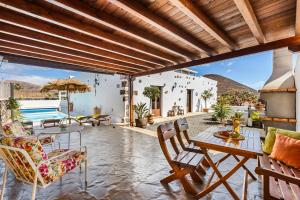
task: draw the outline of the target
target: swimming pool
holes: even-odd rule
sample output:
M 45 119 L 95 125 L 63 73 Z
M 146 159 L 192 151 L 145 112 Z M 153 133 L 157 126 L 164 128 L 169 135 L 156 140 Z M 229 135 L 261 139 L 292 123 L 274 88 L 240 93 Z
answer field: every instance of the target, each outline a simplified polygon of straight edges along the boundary
M 62 119 L 68 116 L 67 115 L 67 114 L 57 111 L 55 108 L 40 108 L 38 109 L 22 109 L 20 110 L 22 117 L 24 121 L 31 121 L 36 122 L 41 121 L 47 119 Z

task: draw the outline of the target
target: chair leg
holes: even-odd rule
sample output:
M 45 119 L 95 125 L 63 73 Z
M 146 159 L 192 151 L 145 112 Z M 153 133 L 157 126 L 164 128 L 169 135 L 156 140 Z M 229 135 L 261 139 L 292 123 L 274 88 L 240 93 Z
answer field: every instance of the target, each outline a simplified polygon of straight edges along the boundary
M 178 179 L 178 178 L 174 173 L 166 177 L 160 181 L 162 184 L 167 184 L 173 181 Z
M 184 176 L 180 178 L 180 182 L 181 182 L 183 187 L 186 192 L 192 194 L 192 195 L 196 195 L 197 193 L 196 188 L 187 180 L 185 176 Z
M 196 170 L 198 172 L 203 175 L 206 175 L 206 172 L 204 168 L 200 165 L 199 165 Z
M 35 200 L 37 185 L 37 173 L 35 173 L 33 186 L 32 193 L 32 200 Z
M 200 183 L 203 183 L 204 181 L 201 177 L 197 172 L 198 171 L 195 171 L 189 174 L 191 175 L 193 181 Z
M 5 164 L 5 170 L 3 176 L 2 186 L 1 193 L 1 200 L 3 200 L 5 188 L 7 179 L 8 167 L 6 163 Z

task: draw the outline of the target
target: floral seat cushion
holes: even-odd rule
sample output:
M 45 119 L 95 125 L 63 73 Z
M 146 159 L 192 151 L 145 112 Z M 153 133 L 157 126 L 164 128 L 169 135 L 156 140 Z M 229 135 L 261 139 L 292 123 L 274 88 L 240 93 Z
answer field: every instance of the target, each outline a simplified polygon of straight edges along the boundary
M 25 129 L 20 121 L 14 121 L 9 123 L 8 123 L 2 126 L 2 134 L 7 137 L 18 137 L 27 136 L 31 135 L 31 132 Z M 40 143 L 43 145 L 45 145 L 53 143 L 55 139 L 55 135 L 44 135 L 40 137 L 39 136 Z
M 86 153 L 79 151 L 71 151 L 60 157 L 56 158 L 53 157 L 58 156 L 68 151 L 68 149 L 58 149 L 51 152 L 47 155 L 43 149 L 41 143 L 36 137 L 29 136 L 25 137 L 3 137 L 0 142 L 0 144 L 22 149 L 26 151 L 32 160 L 37 167 L 43 160 L 45 163 L 41 164 L 38 169 L 43 179 L 46 184 L 58 180 L 62 176 L 80 164 L 86 157 Z M 31 180 L 34 175 L 34 171 L 30 165 L 27 159 L 20 153 L 9 153 L 5 152 L 6 156 L 12 161 L 13 159 L 17 161 L 18 165 L 18 170 L 17 174 L 25 174 L 27 180 Z M 55 158 L 46 162 L 45 160 Z

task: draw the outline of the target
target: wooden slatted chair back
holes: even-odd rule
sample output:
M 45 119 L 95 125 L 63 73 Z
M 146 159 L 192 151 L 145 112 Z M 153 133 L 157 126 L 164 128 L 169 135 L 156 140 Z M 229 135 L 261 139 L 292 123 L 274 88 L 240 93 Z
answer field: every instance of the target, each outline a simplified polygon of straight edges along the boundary
M 177 155 L 180 153 L 179 149 L 177 146 L 175 138 L 176 138 L 176 131 L 173 123 L 171 121 L 170 123 L 166 123 L 159 126 L 158 125 L 157 131 L 159 142 L 162 150 L 168 162 L 172 165 L 172 160 L 169 149 L 167 143 L 169 140 L 171 144 L 171 145 L 173 148 L 173 149 Z
M 189 144 L 191 143 L 188 132 L 189 127 L 186 118 L 180 118 L 182 119 L 177 119 L 174 123 L 174 125 L 175 127 L 178 140 L 182 148 L 186 147 L 185 146 L 183 140 L 182 133 L 184 137 L 184 139 L 186 139 Z

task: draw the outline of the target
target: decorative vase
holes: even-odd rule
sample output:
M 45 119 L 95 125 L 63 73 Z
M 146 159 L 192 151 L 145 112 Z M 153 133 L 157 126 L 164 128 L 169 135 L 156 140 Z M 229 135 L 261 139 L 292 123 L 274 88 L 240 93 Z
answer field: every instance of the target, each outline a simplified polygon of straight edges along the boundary
M 234 119 L 233 122 L 233 131 L 236 133 L 240 133 L 240 120 L 236 119 Z

